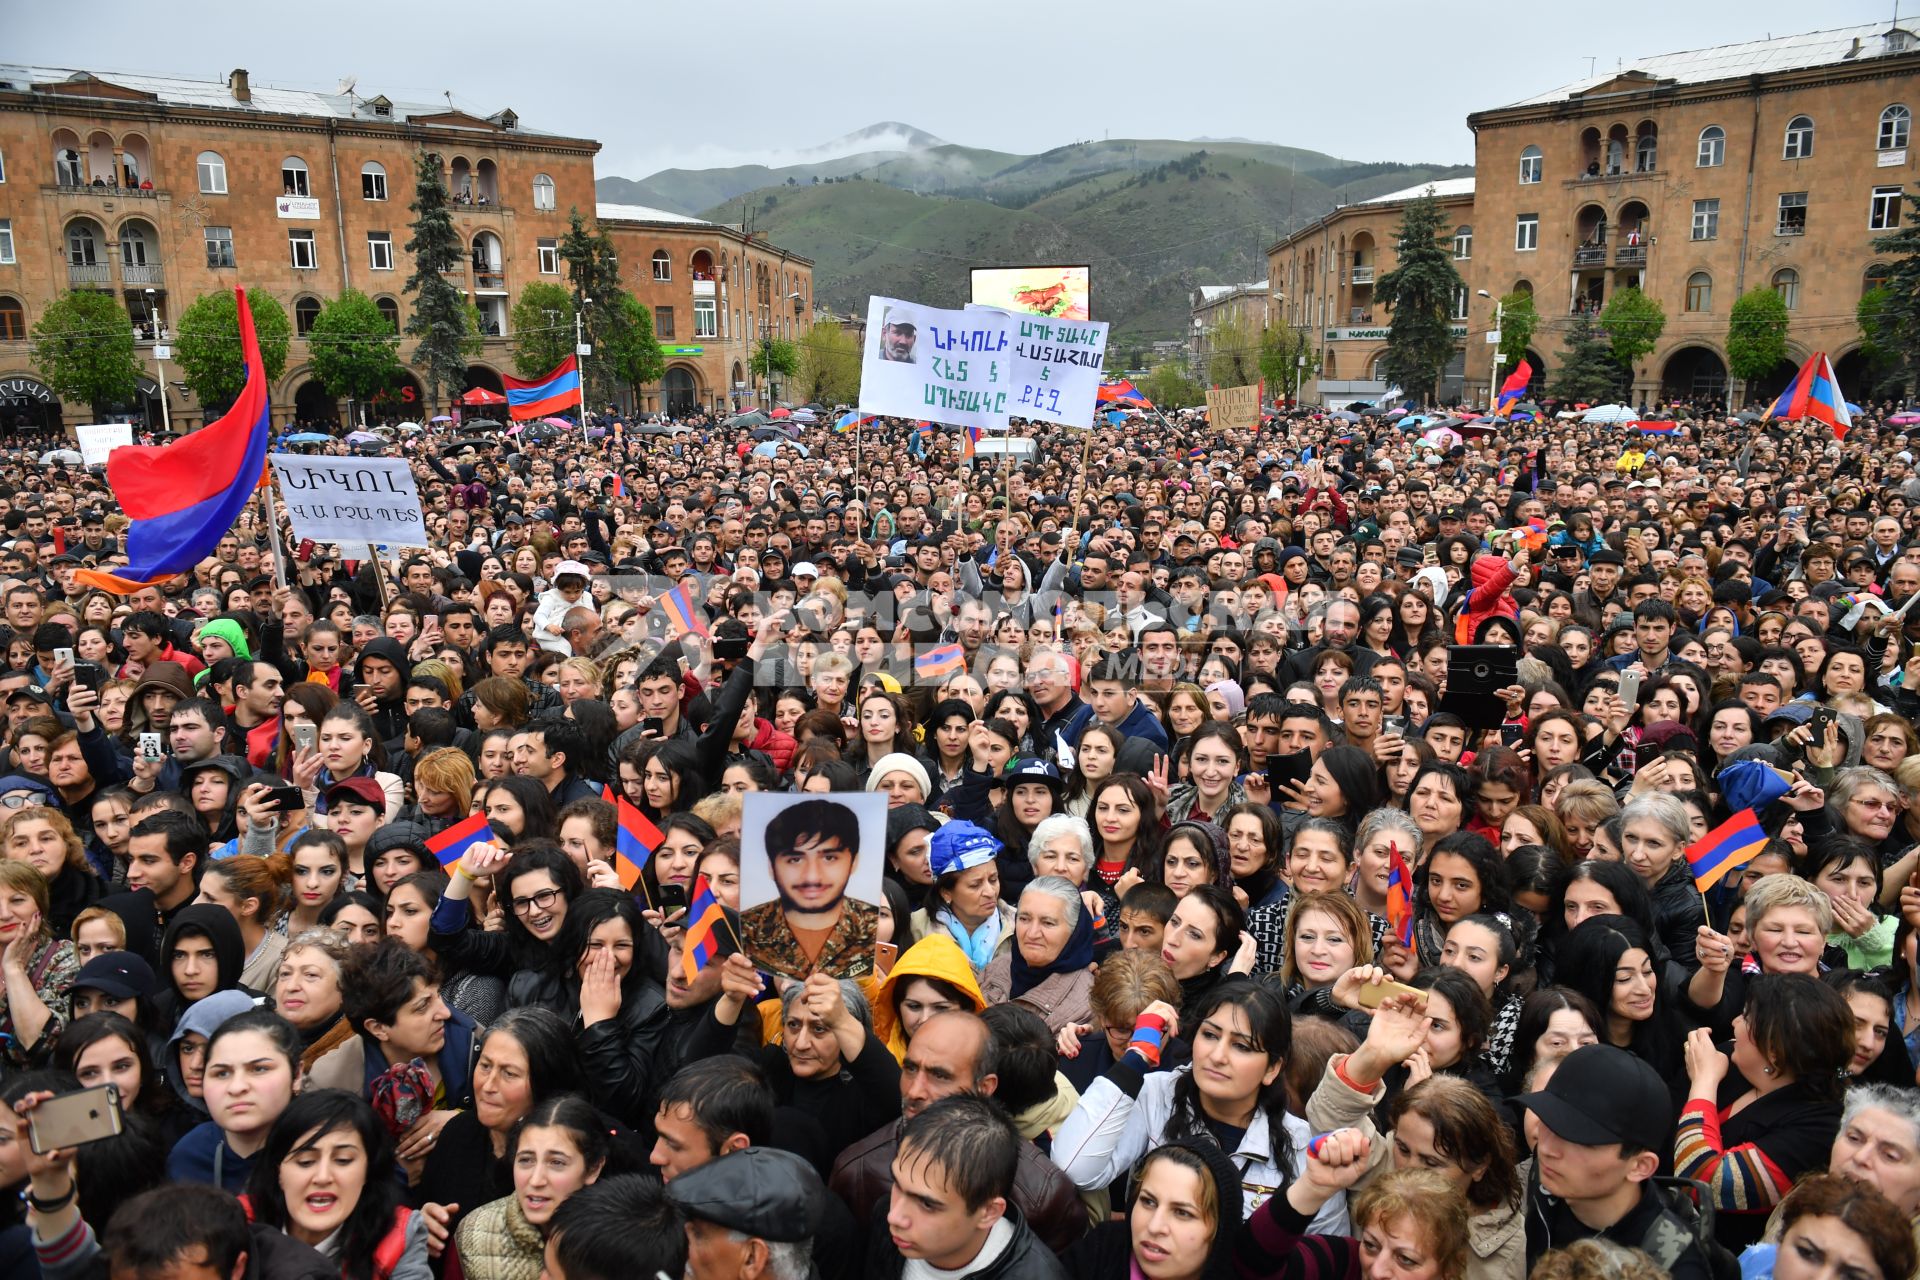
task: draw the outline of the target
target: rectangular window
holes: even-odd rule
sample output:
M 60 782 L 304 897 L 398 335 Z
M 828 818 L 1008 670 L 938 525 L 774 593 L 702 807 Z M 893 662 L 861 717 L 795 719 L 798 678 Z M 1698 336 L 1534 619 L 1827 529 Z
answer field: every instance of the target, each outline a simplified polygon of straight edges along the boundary
M 234 244 L 230 227 L 209 225 L 203 228 L 208 268 L 232 268 L 236 266 Z
M 1529 251 L 1536 250 L 1538 246 L 1539 224 L 1538 213 L 1523 213 L 1516 216 L 1516 228 L 1515 247 L 1516 251 Z
M 559 274 L 559 259 L 556 239 L 540 239 L 537 246 L 538 258 L 538 269 L 540 274 L 553 275 Z
M 1776 234 L 1783 236 L 1796 236 L 1805 234 L 1807 214 L 1807 192 L 1783 193 L 1779 196 Z
M 717 309 L 713 299 L 696 298 L 694 302 L 695 318 L 695 338 L 711 338 L 717 336 Z
M 11 228 L 11 219 L 0 219 L 0 264 L 12 265 L 16 262 L 13 234 Z
M 1453 291 L 1452 320 L 1465 320 L 1468 316 L 1469 300 L 1470 294 L 1464 283 Z
M 1695 241 L 1717 240 L 1720 201 L 1715 199 L 1694 200 L 1691 229 L 1691 239 Z
M 1543 155 L 1537 154 L 1523 154 L 1520 161 L 1519 183 L 1523 185 L 1539 184 L 1542 180 L 1543 172 Z
M 308 170 L 302 165 L 289 165 L 283 166 L 282 176 L 283 180 L 283 194 L 292 196 L 305 197 L 310 195 Z
M 1876 230 L 1894 230 L 1899 224 L 1902 195 L 1902 188 L 1898 186 L 1882 186 L 1873 188 L 1870 206 L 1869 228 Z
M 1466 260 L 1471 259 L 1473 234 L 1471 227 L 1464 226 L 1456 229 L 1454 241 L 1453 255 L 1456 260 Z
M 362 173 L 363 199 L 369 201 L 385 201 L 387 197 L 386 173 L 368 171 Z
M 393 247 L 390 233 L 383 231 L 368 232 L 368 244 L 370 269 L 384 271 L 393 271 Z
M 671 278 L 671 260 L 665 253 L 656 253 L 651 261 L 653 280 L 657 282 L 668 282 Z
M 0 153 L 0 183 L 6 182 L 4 157 L 3 153 Z
M 313 231 L 297 230 L 289 232 L 289 240 L 291 263 L 295 269 L 308 270 L 317 269 L 317 250 Z
M 670 306 L 657 306 L 654 310 L 654 321 L 655 337 L 661 339 L 670 339 L 674 337 L 674 309 Z

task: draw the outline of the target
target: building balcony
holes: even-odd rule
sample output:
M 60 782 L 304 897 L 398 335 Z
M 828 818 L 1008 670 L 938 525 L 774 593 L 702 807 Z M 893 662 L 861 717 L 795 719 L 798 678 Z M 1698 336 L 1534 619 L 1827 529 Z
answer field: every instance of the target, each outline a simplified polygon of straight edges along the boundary
M 1614 256 L 1615 266 L 1638 266 L 1646 264 L 1646 244 L 1628 244 L 1622 243 L 1616 247 Z
M 692 292 L 694 297 L 714 297 L 716 293 L 716 282 L 711 279 L 703 279 L 696 276 L 692 281 Z
M 1573 264 L 1576 268 L 1606 265 L 1606 247 L 1601 244 L 1587 244 L 1576 247 L 1573 256 Z
M 1349 326 L 1366 325 L 1372 323 L 1372 315 L 1364 308 L 1350 308 L 1348 322 Z
M 111 284 L 111 270 L 109 265 L 105 263 L 81 264 L 69 263 L 68 273 L 70 285 L 76 288 Z
M 122 283 L 127 286 L 152 286 L 157 287 L 165 284 L 164 269 L 161 265 L 129 264 L 123 262 L 121 273 Z
M 497 271 L 475 271 L 475 288 L 482 290 L 504 290 L 506 286 L 504 273 Z
M 116 186 L 99 183 L 72 184 L 62 181 L 42 189 L 62 196 L 77 197 L 147 199 L 156 199 L 166 193 L 158 189 Z
M 1358 265 L 1352 268 L 1351 283 L 1355 285 L 1370 285 L 1374 282 L 1375 274 L 1375 268 L 1371 265 Z

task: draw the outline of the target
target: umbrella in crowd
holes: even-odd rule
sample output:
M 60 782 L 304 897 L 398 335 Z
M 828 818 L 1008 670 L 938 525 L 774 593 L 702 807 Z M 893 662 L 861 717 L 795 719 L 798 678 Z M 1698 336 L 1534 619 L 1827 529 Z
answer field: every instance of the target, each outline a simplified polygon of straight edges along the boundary
M 42 455 L 39 460 L 42 465 L 53 463 L 62 463 L 70 465 L 80 465 L 83 461 L 83 456 L 79 451 L 68 449 L 55 449 Z
M 782 446 L 795 450 L 803 457 L 810 456 L 810 451 L 804 446 L 794 441 L 786 439 L 766 440 L 752 448 L 753 456 L 769 458 L 775 457 Z
M 1891 425 L 1902 426 L 1920 424 L 1920 413 L 1908 412 L 1902 412 L 1889 416 L 1886 421 Z
M 333 437 L 322 433 L 310 432 L 294 433 L 285 437 L 283 442 L 290 445 L 322 445 L 332 442 Z
M 1612 404 L 1604 404 L 1588 410 L 1581 416 L 1581 421 L 1589 423 L 1616 424 L 1634 422 L 1639 417 L 1634 410 L 1624 405 Z
M 449 415 L 436 415 L 429 420 L 433 423 L 445 423 L 452 422 L 453 418 Z
M 377 443 L 384 443 L 384 439 L 380 435 L 367 431 L 356 431 L 348 434 L 344 439 L 347 444 L 357 444 L 370 442 Z

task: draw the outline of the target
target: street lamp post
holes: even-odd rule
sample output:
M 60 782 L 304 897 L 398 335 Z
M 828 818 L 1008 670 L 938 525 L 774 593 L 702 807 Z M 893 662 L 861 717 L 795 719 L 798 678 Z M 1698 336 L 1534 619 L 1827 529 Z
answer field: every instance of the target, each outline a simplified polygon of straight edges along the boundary
M 165 363 L 170 354 L 170 349 L 166 343 L 164 316 L 159 309 L 155 290 L 149 287 L 145 291 L 154 329 L 155 344 L 153 350 L 156 366 L 157 379 L 163 419 L 163 433 L 171 436 L 169 399 L 165 373 Z
M 1302 354 L 1296 358 L 1296 365 L 1297 371 L 1293 407 L 1299 408 L 1303 393 L 1305 369 L 1307 362 L 1306 356 Z
M 1503 312 L 1503 305 L 1500 299 L 1495 298 L 1485 289 L 1477 290 L 1478 295 L 1494 302 L 1495 312 L 1492 337 L 1495 348 L 1492 359 L 1489 389 L 1488 406 L 1489 411 L 1495 409 L 1501 383 L 1499 372 L 1505 356 L 1500 346 L 1502 330 Z

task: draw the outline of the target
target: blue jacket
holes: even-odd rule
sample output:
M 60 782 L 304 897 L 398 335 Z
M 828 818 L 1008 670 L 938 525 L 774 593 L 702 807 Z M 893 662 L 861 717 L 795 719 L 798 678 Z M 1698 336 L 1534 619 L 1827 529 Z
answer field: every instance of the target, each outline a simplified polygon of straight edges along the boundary
M 472 1071 L 480 1038 L 478 1026 L 470 1016 L 450 1006 L 445 1043 L 438 1056 L 444 1099 L 442 1105 L 447 1108 L 465 1108 L 471 1105 Z M 382 1054 L 367 1052 L 365 1056 L 363 1097 L 371 1097 L 373 1081 L 389 1068 Z
M 1124 737 L 1138 737 L 1151 741 L 1162 750 L 1170 749 L 1169 740 L 1165 729 L 1152 709 L 1147 703 L 1136 702 L 1133 709 L 1117 728 Z
M 197 1125 L 180 1138 L 169 1155 L 166 1170 L 169 1181 L 216 1185 L 237 1196 L 245 1190 L 252 1164 L 252 1158 L 239 1156 L 225 1142 L 223 1132 L 216 1122 L 209 1120 Z

